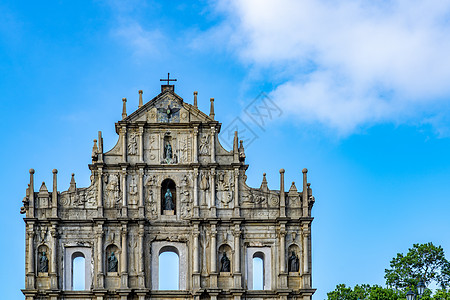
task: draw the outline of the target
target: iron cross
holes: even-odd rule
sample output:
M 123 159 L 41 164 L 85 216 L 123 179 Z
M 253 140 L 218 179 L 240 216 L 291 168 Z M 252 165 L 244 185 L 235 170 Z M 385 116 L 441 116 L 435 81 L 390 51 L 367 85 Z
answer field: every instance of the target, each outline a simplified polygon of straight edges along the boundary
M 170 79 L 170 73 L 168 73 L 168 75 L 167 79 L 160 79 L 160 81 L 167 81 L 167 85 L 170 85 L 170 81 L 177 81 L 177 79 Z

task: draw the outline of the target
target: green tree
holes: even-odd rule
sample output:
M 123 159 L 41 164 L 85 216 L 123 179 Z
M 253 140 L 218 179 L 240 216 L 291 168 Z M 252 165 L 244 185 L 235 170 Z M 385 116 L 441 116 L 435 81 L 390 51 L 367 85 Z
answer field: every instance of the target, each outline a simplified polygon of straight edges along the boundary
M 440 246 L 434 246 L 431 242 L 426 244 L 414 244 L 405 255 L 398 253 L 396 257 L 391 260 L 390 265 L 391 269 L 385 269 L 385 274 L 386 284 L 391 287 L 402 290 L 406 290 L 410 287 L 416 287 L 420 279 L 422 279 L 427 287 L 433 281 L 445 289 L 450 284 L 450 264 L 445 257 L 443 248 Z
M 355 300 L 362 299 L 371 300 L 394 300 L 403 299 L 404 295 L 399 291 L 387 288 L 382 287 L 377 285 L 371 286 L 366 284 L 360 285 L 356 285 L 354 288 L 348 287 L 344 284 L 339 284 L 341 285 L 337 285 L 335 290 L 331 292 L 327 293 L 328 300 Z

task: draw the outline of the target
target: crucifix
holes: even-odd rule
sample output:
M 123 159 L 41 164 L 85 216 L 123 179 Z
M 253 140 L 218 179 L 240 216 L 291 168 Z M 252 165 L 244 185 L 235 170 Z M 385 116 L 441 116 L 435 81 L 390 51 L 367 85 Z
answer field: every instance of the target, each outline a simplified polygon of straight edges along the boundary
M 168 75 L 167 79 L 160 79 L 160 81 L 167 81 L 167 85 L 170 85 L 170 81 L 177 81 L 177 79 L 170 79 L 170 73 L 168 73 Z

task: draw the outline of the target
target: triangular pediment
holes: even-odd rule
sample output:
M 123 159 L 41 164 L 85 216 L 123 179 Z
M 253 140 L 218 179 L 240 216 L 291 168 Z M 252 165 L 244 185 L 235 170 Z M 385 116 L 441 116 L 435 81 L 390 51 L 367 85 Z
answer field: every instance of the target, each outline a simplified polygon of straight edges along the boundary
M 188 123 L 194 121 L 206 122 L 215 121 L 197 108 L 183 101 L 183 99 L 172 90 L 165 90 L 139 108 L 123 120 L 132 123 L 137 122 L 160 123 Z

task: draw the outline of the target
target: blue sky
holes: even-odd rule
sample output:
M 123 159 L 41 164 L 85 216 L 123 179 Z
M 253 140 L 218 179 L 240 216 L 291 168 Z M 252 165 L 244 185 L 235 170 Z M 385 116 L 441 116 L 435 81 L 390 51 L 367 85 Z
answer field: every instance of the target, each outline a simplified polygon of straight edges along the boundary
M 306 167 L 316 200 L 313 212 L 313 286 L 318 288 L 315 299 L 323 299 L 337 283 L 355 284 L 359 283 L 384 284 L 384 270 L 397 252 L 404 252 L 415 243 L 434 242 L 450 253 L 449 229 L 450 121 L 450 5 L 444 1 L 382 1 L 375 4 L 362 1 L 236 1 L 161 2 L 145 1 L 82 1 L 22 2 L 3 0 L 0 4 L 0 86 L 3 140 L 0 152 L 2 158 L 1 187 L 3 198 L 0 216 L 2 271 L 0 279 L 6 288 L 5 299 L 23 299 L 20 290 L 24 285 L 24 225 L 19 211 L 29 178 L 28 169 L 35 168 L 36 191 L 43 180 L 50 186 L 53 167 L 58 169 L 58 189 L 67 190 L 72 171 L 79 186 L 88 186 L 92 140 L 103 130 L 105 150 L 117 143 L 113 124 L 121 118 L 122 97 L 127 97 L 129 114 L 138 107 L 138 89 L 144 90 L 144 102 L 159 94 L 159 79 L 170 73 L 177 79 L 176 92 L 191 104 L 193 91 L 199 91 L 199 106 L 204 112 L 209 112 L 209 97 L 215 97 L 216 117 L 225 129 L 239 117 L 241 130 L 251 130 L 256 138 L 246 149 L 249 184 L 258 188 L 265 171 L 271 189 L 279 189 L 279 168 L 285 168 L 287 189 L 292 181 L 301 182 L 301 170 Z M 245 112 L 247 107 L 263 91 L 280 110 L 259 127 Z

